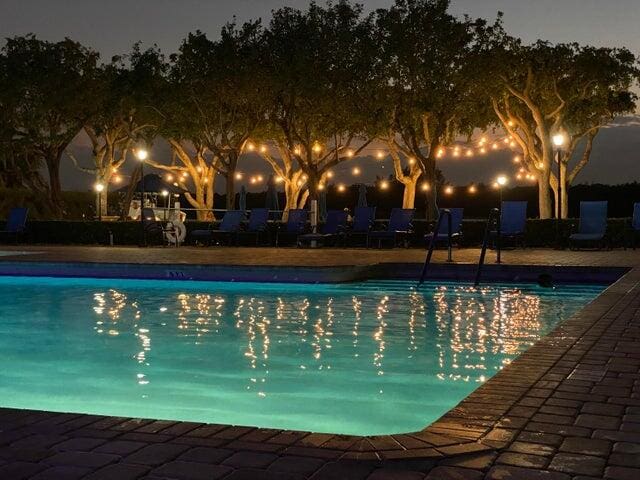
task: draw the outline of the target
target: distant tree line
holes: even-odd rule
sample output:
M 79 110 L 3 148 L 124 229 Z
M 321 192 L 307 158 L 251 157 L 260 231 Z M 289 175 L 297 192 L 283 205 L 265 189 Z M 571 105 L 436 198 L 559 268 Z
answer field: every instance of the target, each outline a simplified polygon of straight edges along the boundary
M 239 161 L 247 150 L 262 156 L 284 183 L 287 209 L 303 205 L 330 181 L 332 167 L 361 155 L 373 141 L 384 141 L 394 163 L 394 176 L 403 186 L 403 206 L 414 207 L 418 182 L 438 183 L 438 149 L 463 136 L 473 142 L 474 135 L 504 131 L 520 149 L 527 174 L 537 178 L 540 218 L 551 218 L 554 199 L 561 202 L 563 216 L 567 216 L 569 187 L 588 160 L 599 129 L 615 117 L 635 110 L 636 96 L 632 90 L 640 75 L 636 57 L 626 48 L 599 48 L 577 44 L 525 43 L 505 31 L 500 13 L 491 21 L 450 15 L 448 0 L 396 0 L 392 7 L 365 14 L 361 5 L 339 0 L 322 4 L 313 3 L 304 11 L 286 7 L 273 11 L 270 21 L 229 22 L 213 40 L 200 30 L 188 35 L 176 53 L 167 57 L 156 47 L 144 49 L 137 43 L 129 53 L 101 63 L 98 52 L 69 39 L 51 43 L 30 35 L 8 39 L 0 54 L 0 186 L 42 191 L 59 213 L 63 211 L 59 173 L 61 161 L 71 161 L 106 186 L 135 149 L 163 137 L 173 152 L 171 164 L 149 160 L 154 166 L 170 172 L 191 191 L 187 198 L 191 205 L 204 211 L 213 208 L 216 175 L 225 177 L 227 208 L 233 208 Z M 92 144 L 92 168 L 82 167 L 68 147 L 83 131 Z M 560 160 L 561 178 L 557 178 L 552 137 L 562 131 L 568 139 Z M 436 204 L 432 195 L 428 207 L 432 214 Z M 48 181 L 38 173 L 46 165 Z M 105 213 L 107 194 L 100 207 Z

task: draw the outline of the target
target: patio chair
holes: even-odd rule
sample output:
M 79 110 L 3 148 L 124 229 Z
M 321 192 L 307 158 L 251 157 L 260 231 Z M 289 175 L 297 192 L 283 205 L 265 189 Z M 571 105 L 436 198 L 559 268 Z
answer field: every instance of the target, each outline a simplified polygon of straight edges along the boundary
M 335 241 L 339 236 L 343 235 L 345 230 L 348 216 L 347 212 L 343 210 L 329 210 L 327 213 L 327 219 L 321 233 L 311 233 L 299 235 L 297 241 L 298 246 L 305 244 L 309 244 L 314 241 L 321 245 L 325 245 L 331 241 Z
M 463 232 L 461 231 L 464 208 L 450 208 L 448 209 L 451 213 L 451 223 L 452 243 L 456 242 L 458 245 Z M 435 239 L 436 245 L 444 243 L 448 243 L 448 220 L 447 216 L 444 216 L 440 225 L 438 232 L 432 232 L 425 235 L 425 239 L 428 245 L 429 245 L 435 233 Z M 445 209 L 440 209 L 439 215 L 443 215 L 442 211 Z
M 383 241 L 390 241 L 394 247 L 398 245 L 398 240 L 403 240 L 406 246 L 408 246 L 408 235 L 412 233 L 412 221 L 415 213 L 415 209 L 411 209 L 393 208 L 391 212 L 390 219 L 388 225 L 387 230 L 383 231 L 376 231 L 370 232 L 367 238 L 367 247 L 369 247 L 372 240 L 377 240 L 378 244 L 378 248 L 381 248 Z
M 500 220 L 500 235 L 501 247 L 505 246 L 504 241 L 510 241 L 516 247 L 520 244 L 523 248 L 525 245 L 525 238 L 527 215 L 527 211 L 528 201 L 503 201 L 501 205 Z M 495 242 L 497 238 L 497 231 L 491 231 L 492 246 L 495 246 Z
M 633 214 L 631 221 L 630 227 L 627 232 L 627 239 L 630 240 L 631 245 L 634 250 L 636 249 L 637 238 L 640 233 L 640 203 L 634 203 Z M 625 249 L 629 242 L 625 240 Z
M 345 235 L 345 243 L 351 244 L 360 237 L 363 245 L 366 245 L 368 236 L 375 222 L 376 207 L 356 207 L 354 211 L 354 218 L 350 229 L 346 230 Z
M 580 203 L 580 215 L 578 228 L 578 232 L 569 236 L 569 245 L 571 249 L 576 249 L 581 245 L 592 245 L 600 249 L 605 246 L 607 226 L 607 217 L 608 201 L 584 201 Z
M 4 230 L 0 230 L 0 238 L 12 238 L 16 244 L 20 238 L 23 237 L 26 229 L 26 224 L 28 213 L 28 208 L 22 207 L 15 207 L 10 210 Z
M 292 237 L 296 238 L 304 233 L 307 227 L 308 211 L 304 209 L 290 209 L 288 212 L 288 218 L 286 224 L 279 226 L 281 227 L 276 234 L 276 247 L 279 246 L 280 238 L 283 237 Z
M 218 229 L 213 229 L 211 224 L 208 230 L 196 230 L 191 233 L 194 240 L 210 245 L 216 240 L 224 239 L 228 245 L 231 244 L 232 239 L 236 240 L 236 236 L 241 227 L 241 223 L 245 217 L 245 212 L 241 210 L 228 210 L 224 215 Z
M 251 210 L 249 220 L 246 229 L 242 229 L 237 232 L 238 242 L 244 236 L 251 236 L 255 237 L 255 244 L 258 245 L 260 240 L 261 235 L 268 232 L 269 209 L 265 208 L 256 208 Z

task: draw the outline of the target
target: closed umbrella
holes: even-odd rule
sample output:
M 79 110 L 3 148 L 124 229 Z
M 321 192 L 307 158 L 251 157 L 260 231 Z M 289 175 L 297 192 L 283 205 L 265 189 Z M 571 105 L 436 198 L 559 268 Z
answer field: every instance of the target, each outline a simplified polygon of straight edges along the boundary
M 241 189 L 239 194 L 238 209 L 242 211 L 246 211 L 247 207 L 247 194 L 246 187 L 242 184 Z
M 359 187 L 358 203 L 357 204 L 358 207 L 366 207 L 368 206 L 367 201 L 367 192 L 366 185 L 364 184 L 360 184 Z
M 279 210 L 278 193 L 277 191 L 275 179 L 273 175 L 270 175 L 267 183 L 267 187 L 265 203 L 265 207 L 271 211 L 275 211 Z
M 327 214 L 327 198 L 326 191 L 322 190 L 324 191 L 319 192 L 318 199 L 318 211 L 319 219 L 322 223 L 326 220 Z

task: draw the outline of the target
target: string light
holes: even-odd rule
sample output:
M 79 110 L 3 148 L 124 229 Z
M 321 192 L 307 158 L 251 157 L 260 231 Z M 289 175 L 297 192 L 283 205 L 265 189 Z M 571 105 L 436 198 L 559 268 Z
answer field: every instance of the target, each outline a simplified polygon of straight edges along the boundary
M 276 184 L 277 183 L 281 183 L 285 180 L 284 179 L 282 176 L 278 175 L 279 176 L 276 176 L 274 180 Z
M 389 182 L 385 180 L 382 180 L 380 183 L 380 189 L 385 190 L 389 188 Z
M 517 155 L 513 158 L 514 163 L 520 163 L 521 161 L 521 157 Z
M 497 150 L 499 147 L 498 143 L 496 142 L 495 141 L 492 145 L 492 149 L 495 150 Z
M 408 161 L 409 165 L 414 165 L 416 161 L 414 157 L 409 157 Z
M 469 149 L 466 152 L 466 156 L 468 157 L 472 157 L 473 155 L 473 150 Z
M 468 192 L 471 194 L 475 194 L 477 191 L 477 187 L 474 185 L 470 185 L 468 189 Z
M 337 187 L 338 192 L 342 192 L 341 193 L 345 191 L 346 189 L 345 185 L 343 184 L 339 184 Z
M 421 189 L 426 192 L 430 190 L 430 184 L 427 182 L 423 182 L 421 185 Z
M 294 150 L 294 154 L 299 156 L 301 155 L 301 151 L 300 147 L 295 147 Z
M 385 152 L 384 152 L 380 150 L 376 154 L 377 159 L 381 160 L 385 158 L 386 156 Z
M 250 152 L 255 150 L 255 146 L 252 142 L 248 142 L 246 145 L 247 150 L 250 151 Z
M 312 148 L 313 152 L 317 154 L 321 152 L 322 150 L 322 146 L 317 142 L 315 142 Z
M 262 183 L 264 179 L 262 175 L 258 175 L 256 178 L 257 182 L 261 183 L 261 181 Z
M 265 153 L 269 150 L 268 149 L 266 145 L 261 145 L 260 147 L 260 151 L 261 153 Z
M 330 179 L 334 177 L 334 173 L 331 171 L 327 171 L 326 177 Z
M 166 177 L 166 181 L 171 182 L 172 182 L 174 178 L 172 174 L 167 174 Z
M 122 177 L 119 175 L 117 175 L 113 177 L 114 184 L 115 183 L 121 183 L 122 181 Z
M 361 170 L 358 166 L 352 168 L 352 174 L 355 176 L 359 176 L 361 172 Z
M 235 175 L 235 179 L 238 180 L 242 180 L 243 178 L 243 174 L 241 172 L 237 172 Z
M 482 147 L 481 147 L 479 151 L 481 155 L 482 153 L 483 155 L 486 154 L 486 148 Z
M 319 183 L 317 187 L 317 188 L 319 191 L 323 191 L 325 187 L 324 186 L 322 183 Z

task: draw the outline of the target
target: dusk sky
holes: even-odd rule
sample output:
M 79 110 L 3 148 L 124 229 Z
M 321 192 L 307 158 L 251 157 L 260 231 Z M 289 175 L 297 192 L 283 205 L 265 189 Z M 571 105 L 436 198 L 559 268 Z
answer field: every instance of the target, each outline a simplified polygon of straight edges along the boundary
M 141 40 L 146 45 L 157 43 L 165 53 L 172 53 L 189 31 L 200 29 L 215 38 L 221 25 L 235 15 L 241 20 L 260 17 L 268 21 L 270 10 L 286 5 L 303 8 L 308 4 L 306 0 L 46 0 L 0 0 L 0 32 L 2 37 L 34 33 L 43 39 L 58 40 L 68 36 L 99 51 L 106 61 L 114 54 L 127 52 L 135 41 Z M 497 11 L 504 11 L 507 30 L 529 42 L 542 37 L 556 43 L 574 41 L 601 46 L 625 46 L 640 55 L 640 0 L 452 0 L 453 13 L 493 18 Z M 601 132 L 590 163 L 579 178 L 580 182 L 617 183 L 640 180 L 640 123 L 633 117 Z M 502 157 L 442 162 L 441 166 L 447 178 L 454 183 L 489 180 L 499 171 L 512 172 L 508 155 Z M 63 172 L 66 188 L 87 189 L 93 180 L 67 165 Z M 249 159 L 243 168 L 247 171 L 268 170 L 259 161 Z M 368 0 L 363 2 L 367 9 L 389 6 L 390 0 Z M 384 169 L 369 169 L 371 175 L 391 173 L 390 164 Z M 166 156 L 166 150 L 159 145 L 155 153 L 159 156 Z M 83 149 L 80 142 L 75 148 L 81 153 Z

